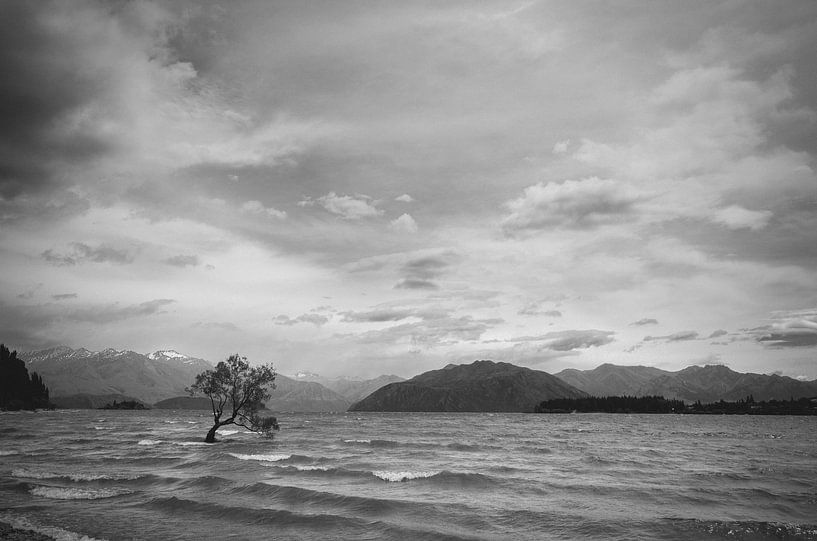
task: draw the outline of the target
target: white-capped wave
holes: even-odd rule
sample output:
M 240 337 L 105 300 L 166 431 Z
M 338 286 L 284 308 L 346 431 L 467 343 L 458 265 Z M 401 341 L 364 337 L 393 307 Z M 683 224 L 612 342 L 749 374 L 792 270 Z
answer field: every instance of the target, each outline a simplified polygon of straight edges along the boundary
M 218 433 L 224 436 L 236 434 L 244 431 L 234 430 L 218 430 Z
M 96 430 L 110 430 L 114 428 L 115 427 L 109 426 L 94 426 L 93 428 Z
M 138 445 L 156 445 L 163 442 L 160 440 L 143 439 L 138 442 Z
M 132 491 L 122 489 L 102 488 L 53 487 L 49 486 L 37 486 L 30 489 L 32 495 L 39 496 L 51 499 L 66 500 L 89 500 L 114 497 L 132 493 Z
M 256 454 L 250 454 L 228 453 L 230 455 L 238 459 L 243 460 L 254 460 L 261 461 L 274 462 L 291 459 L 291 455 L 285 454 L 268 454 L 264 455 Z
M 328 466 L 306 465 L 304 466 L 295 466 L 296 469 L 300 471 L 329 471 L 331 468 Z
M 172 442 L 174 443 L 181 446 L 204 446 L 211 445 L 207 443 L 202 441 L 182 441 L 180 442 Z
M 103 474 L 93 473 L 61 473 L 42 471 L 36 471 L 25 469 L 16 469 L 12 471 L 12 476 L 18 478 L 43 480 L 50 479 L 69 479 L 76 482 L 83 481 L 114 480 L 134 480 L 143 476 L 138 474 L 122 473 Z
M 389 482 L 400 482 L 415 479 L 432 477 L 441 473 L 440 471 L 373 471 L 372 474 L 379 478 Z
M 19 454 L 19 452 L 15 450 L 0 450 L 0 456 L 10 456 Z
M 368 444 L 372 443 L 370 439 L 347 439 L 342 441 L 345 443 L 359 443 Z

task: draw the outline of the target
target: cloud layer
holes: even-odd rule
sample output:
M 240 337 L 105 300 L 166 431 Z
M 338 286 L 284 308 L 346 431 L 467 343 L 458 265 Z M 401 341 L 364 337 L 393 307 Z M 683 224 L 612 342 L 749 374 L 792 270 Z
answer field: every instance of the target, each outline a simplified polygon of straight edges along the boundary
M 146 351 L 169 347 L 216 361 L 236 350 L 258 361 L 273 360 L 283 372 L 305 369 L 329 375 L 397 373 L 406 376 L 454 362 L 490 357 L 557 370 L 569 366 L 589 368 L 601 363 L 647 364 L 676 369 L 695 359 L 725 358 L 736 369 L 817 377 L 814 365 L 817 293 L 817 79 L 817 8 L 809 0 L 793 0 L 785 8 L 759 0 L 619 6 L 608 9 L 572 1 L 459 4 L 250 3 L 234 5 L 157 1 L 109 4 L 82 0 L 69 3 L 8 1 L 0 6 L 0 303 L 5 343 L 26 350 L 59 343 L 99 349 L 110 346 Z

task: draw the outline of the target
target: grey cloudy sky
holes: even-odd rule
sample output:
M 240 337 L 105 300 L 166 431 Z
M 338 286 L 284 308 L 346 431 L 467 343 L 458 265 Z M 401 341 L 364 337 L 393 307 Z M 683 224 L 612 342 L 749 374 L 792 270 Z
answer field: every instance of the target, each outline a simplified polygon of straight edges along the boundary
M 610 362 L 676 369 L 695 363 L 724 363 L 738 370 L 817 378 L 817 6 L 813 1 L 587 2 L 2 2 L 0 10 L 0 340 L 24 351 L 55 345 L 125 348 L 145 352 L 167 347 L 216 361 L 237 350 L 256 361 L 273 361 L 284 374 L 303 368 L 327 375 L 414 374 L 446 364 L 489 357 L 551 371 Z

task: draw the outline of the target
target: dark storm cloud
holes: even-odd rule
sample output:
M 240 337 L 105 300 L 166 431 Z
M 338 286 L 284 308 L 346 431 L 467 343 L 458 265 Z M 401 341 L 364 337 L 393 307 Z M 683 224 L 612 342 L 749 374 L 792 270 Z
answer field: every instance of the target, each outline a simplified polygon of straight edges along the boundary
M 817 346 L 817 331 L 804 329 L 799 331 L 791 330 L 784 332 L 772 332 L 759 338 L 758 341 L 772 348 L 789 348 L 810 347 Z
M 197 266 L 200 264 L 198 256 L 194 255 L 176 255 L 163 260 L 165 264 L 178 267 Z
M 433 280 L 443 275 L 449 267 L 455 263 L 459 258 L 454 252 L 446 252 L 438 255 L 427 256 L 411 260 L 404 264 L 402 268 L 405 278 L 400 281 L 395 285 L 395 289 L 408 289 L 431 290 L 438 289 L 439 285 Z
M 807 309 L 798 311 L 779 312 L 774 315 L 774 319 L 779 320 L 774 324 L 757 328 L 750 331 L 757 341 L 770 348 L 780 349 L 785 348 L 800 348 L 817 346 L 817 309 Z
M 75 293 L 70 293 L 66 294 L 56 294 L 51 296 L 52 299 L 57 300 L 63 300 L 74 299 L 78 297 L 79 296 Z
M 141 317 L 151 316 L 162 313 L 164 307 L 175 302 L 171 299 L 156 299 L 136 304 L 122 306 L 117 303 L 105 305 L 87 305 L 81 308 L 71 309 L 60 303 L 52 303 L 36 305 L 7 305 L 0 302 L 0 326 L 3 330 L 3 341 L 25 350 L 31 350 L 58 345 L 60 338 L 65 336 L 72 323 L 88 323 L 103 325 Z
M 103 263 L 126 264 L 132 263 L 134 258 L 128 251 L 115 248 L 104 244 L 94 247 L 84 243 L 71 243 L 71 250 L 65 253 L 60 253 L 56 252 L 52 249 L 45 250 L 40 256 L 49 263 L 59 266 L 69 266 L 89 262 Z
M 64 129 L 68 116 L 81 110 L 104 86 L 105 71 L 88 69 L 77 54 L 76 46 L 81 40 L 71 35 L 70 29 L 57 24 L 44 13 L 56 4 L 40 2 L 7 1 L 0 4 L 0 65 L 3 75 L 0 81 L 0 160 L 0 196 L 10 198 L 23 192 L 36 191 L 52 181 L 55 166 L 60 162 L 81 162 L 105 152 L 111 145 L 111 139 L 77 127 Z

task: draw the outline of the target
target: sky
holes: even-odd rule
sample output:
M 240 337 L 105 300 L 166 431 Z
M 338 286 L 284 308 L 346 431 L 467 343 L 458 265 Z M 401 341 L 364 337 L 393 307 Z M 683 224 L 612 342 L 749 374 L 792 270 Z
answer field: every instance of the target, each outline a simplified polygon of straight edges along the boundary
M 491 358 L 549 372 L 611 363 L 677 370 L 693 364 L 723 364 L 735 370 L 817 379 L 817 4 L 812 1 L 522 1 L 101 2 L 76 0 L 0 3 L 0 342 L 26 352 L 59 345 L 147 352 L 168 348 L 216 362 L 237 351 L 254 362 L 272 362 L 281 374 L 306 370 L 330 377 L 394 374 L 406 377 L 450 364 Z

